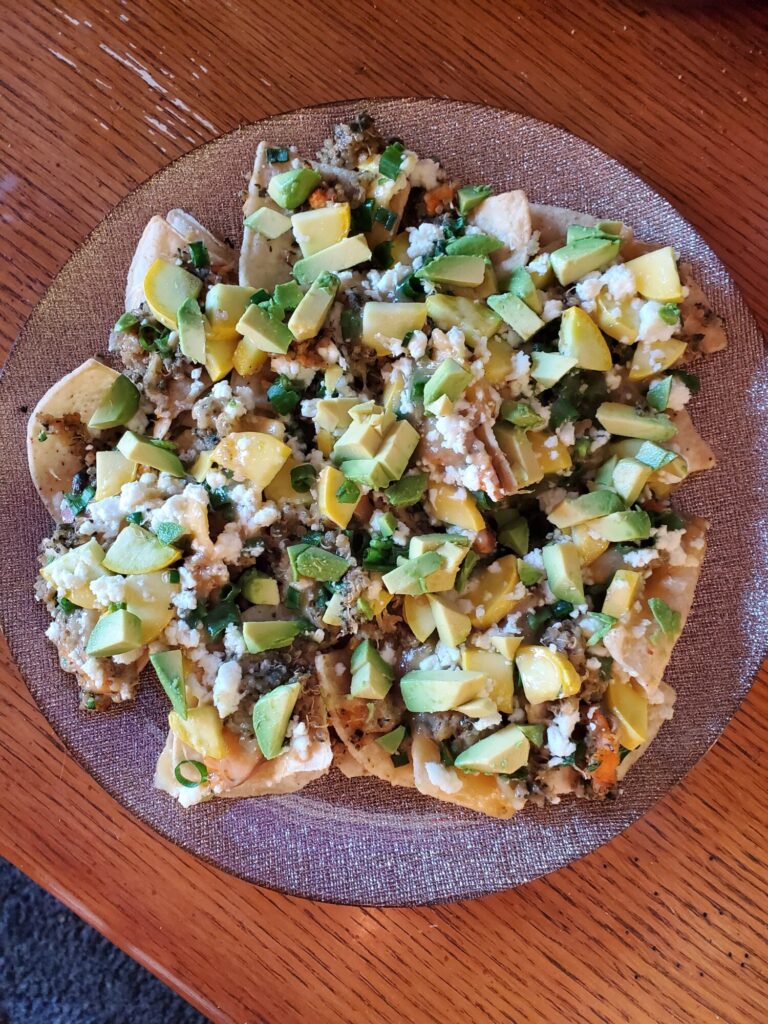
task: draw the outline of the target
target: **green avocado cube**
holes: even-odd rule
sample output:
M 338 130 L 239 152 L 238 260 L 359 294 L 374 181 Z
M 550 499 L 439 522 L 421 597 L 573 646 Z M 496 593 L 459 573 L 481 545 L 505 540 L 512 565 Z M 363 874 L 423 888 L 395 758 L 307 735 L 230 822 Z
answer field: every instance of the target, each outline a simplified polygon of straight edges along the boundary
M 339 273 L 356 265 L 370 260 L 372 255 L 363 233 L 344 239 L 310 256 L 297 261 L 293 267 L 293 276 L 303 286 L 308 286 L 324 272 Z
M 370 664 L 374 666 L 384 675 L 389 679 L 393 679 L 393 671 L 391 666 L 384 660 L 371 640 L 365 639 L 356 647 L 352 654 L 351 661 L 351 669 L 353 673 L 365 665 Z
M 389 593 L 413 596 L 417 596 L 428 592 L 427 577 L 444 566 L 444 558 L 435 551 L 430 551 L 418 557 L 405 560 L 395 568 L 382 576 L 382 580 Z
M 618 460 L 617 456 L 613 455 L 606 460 L 598 469 L 595 475 L 595 485 L 599 488 L 614 491 L 613 478 L 613 472 Z M 616 511 L 619 509 L 613 509 L 610 511 Z
M 367 664 L 362 666 L 352 674 L 350 692 L 351 696 L 359 699 L 372 700 L 380 700 L 386 697 L 392 685 L 392 680 L 385 675 L 372 664 Z
M 570 225 L 567 229 L 566 240 L 569 244 L 579 239 L 590 238 L 607 239 L 613 241 L 619 238 L 620 232 L 622 226 L 620 222 L 603 222 L 600 224 L 590 226 L 576 225 Z M 618 230 L 609 230 L 609 227 L 612 228 L 618 227 Z
M 477 256 L 484 257 L 503 247 L 504 243 L 493 235 L 477 234 L 465 235 L 454 239 L 447 243 L 445 251 L 448 256 Z
M 387 434 L 382 445 L 374 456 L 374 461 L 386 472 L 389 482 L 396 481 L 401 478 L 407 467 L 410 459 L 419 444 L 419 434 L 407 420 L 401 420 L 394 425 Z
M 485 275 L 485 261 L 481 256 L 461 255 L 440 255 L 430 261 L 416 271 L 415 277 L 436 283 L 468 287 L 479 287 L 483 282 Z
M 376 741 L 385 751 L 391 755 L 395 754 L 398 750 L 405 737 L 406 733 L 405 726 L 400 726 L 377 738 Z
M 138 410 L 140 398 L 138 389 L 126 376 L 121 374 L 114 379 L 109 389 L 88 422 L 89 429 L 97 430 L 106 429 L 128 423 Z
M 640 510 L 631 510 L 614 513 L 599 519 L 590 525 L 590 532 L 595 536 L 613 543 L 619 543 L 650 538 L 651 522 L 647 512 Z
M 431 713 L 451 710 L 482 695 L 488 684 L 484 673 L 455 669 L 427 670 L 418 670 L 410 672 L 403 676 L 400 682 L 401 695 L 408 711 Z
M 544 321 L 520 298 L 511 292 L 489 296 L 487 300 L 488 306 L 498 314 L 523 340 L 527 340 L 544 326 Z
M 181 719 L 187 719 L 187 707 L 186 692 L 184 680 L 183 657 L 181 651 L 177 649 L 157 652 L 150 655 L 150 661 L 155 669 L 159 680 L 175 711 Z
M 322 429 L 332 433 L 346 429 L 351 423 L 350 410 L 358 404 L 358 398 L 324 398 L 317 401 L 315 416 L 315 425 L 318 430 Z
M 542 556 L 549 586 L 556 598 L 578 605 L 584 604 L 585 599 L 579 554 L 575 544 L 571 542 L 567 542 L 560 544 L 550 544 L 542 547 Z
M 260 234 L 269 240 L 275 240 L 291 229 L 291 220 L 282 213 L 267 206 L 262 206 L 244 219 L 244 225 L 250 229 Z
M 633 407 L 613 402 L 604 402 L 597 408 L 596 417 L 604 429 L 615 435 L 654 441 L 668 440 L 677 433 L 677 429 L 665 414 L 642 414 Z
M 541 314 L 543 307 L 543 303 L 530 272 L 525 267 L 516 267 L 512 273 L 507 286 L 509 291 L 520 299 L 536 314 Z
M 553 386 L 567 373 L 577 365 L 577 359 L 554 352 L 540 352 L 534 351 L 531 355 L 531 375 L 545 390 Z
M 519 725 L 509 725 L 473 744 L 457 756 L 454 762 L 454 767 L 459 770 L 477 772 L 487 774 L 512 774 L 527 765 L 530 751 L 530 742 Z
M 301 690 L 301 683 L 295 682 L 281 685 L 261 696 L 254 705 L 252 718 L 254 731 L 258 745 L 267 761 L 273 759 L 280 754 L 286 735 L 288 726 Z
M 391 482 L 391 478 L 383 465 L 372 458 L 346 460 L 339 467 L 346 478 L 360 484 L 376 489 L 385 488 Z
M 617 463 L 613 472 L 613 484 L 616 491 L 624 500 L 627 505 L 632 505 L 637 501 L 652 472 L 652 468 L 633 458 L 621 458 Z
M 300 576 L 324 582 L 335 582 L 343 577 L 350 567 L 349 562 L 344 558 L 315 545 L 308 545 L 296 558 L 295 562 L 296 570 Z
M 254 304 L 249 304 L 236 326 L 236 330 L 246 338 L 255 349 L 272 354 L 285 354 L 295 338 L 288 326 L 272 316 L 258 305 Z
M 335 298 L 339 283 L 338 276 L 325 272 L 315 279 L 307 292 L 301 300 L 288 321 L 288 327 L 297 341 L 308 340 L 317 336 L 324 324 Z
M 312 168 L 303 167 L 292 169 L 273 176 L 267 186 L 267 192 L 274 202 L 285 209 L 295 209 L 307 200 L 310 194 L 321 181 L 321 175 Z
M 264 573 L 254 568 L 249 568 L 239 579 L 240 592 L 248 603 L 274 606 L 279 604 L 279 590 L 277 581 Z
M 139 617 L 125 610 L 121 609 L 102 616 L 96 623 L 91 633 L 86 646 L 86 655 L 94 657 L 109 657 L 126 653 L 141 647 L 141 621 Z
M 579 524 L 620 511 L 625 510 L 625 502 L 612 490 L 597 490 L 574 498 L 566 498 L 549 513 L 548 520 L 559 529 L 566 529 Z
M 598 270 L 613 260 L 619 253 L 620 243 L 619 239 L 589 237 L 574 240 L 551 253 L 550 262 L 559 283 L 564 286 L 570 285 L 592 271 Z
M 457 203 L 460 216 L 464 216 L 490 196 L 492 192 L 491 186 L 485 185 L 478 185 L 476 186 L 465 186 L 459 189 L 457 195 Z
M 185 477 L 186 471 L 178 456 L 173 452 L 155 443 L 153 439 L 139 435 L 131 431 L 127 431 L 121 438 L 117 445 L 117 449 L 124 457 L 130 461 L 176 477 Z
M 295 620 L 286 621 L 275 621 L 245 622 L 242 628 L 245 645 L 248 652 L 254 654 L 261 653 L 267 650 L 277 649 L 290 646 L 303 629 L 303 623 Z
M 304 296 L 302 290 L 296 281 L 287 281 L 279 284 L 275 286 L 272 298 L 273 303 L 278 306 L 283 312 L 295 310 L 298 307 Z
M 428 475 L 424 473 L 412 473 L 402 478 L 388 487 L 385 493 L 385 498 L 392 507 L 409 507 L 421 501 L 426 492 L 428 484 Z
M 366 417 L 362 420 L 350 422 L 350 425 L 336 442 L 333 449 L 333 458 L 336 463 L 352 460 L 371 459 L 375 456 L 382 444 L 383 439 L 380 422 L 371 417 Z
M 188 297 L 179 307 L 177 313 L 177 320 L 180 350 L 191 361 L 197 363 L 204 363 L 206 355 L 206 342 L 205 319 L 196 299 Z
M 425 384 L 423 397 L 424 405 L 428 406 L 444 395 L 452 402 L 457 401 L 467 387 L 472 381 L 472 375 L 467 369 L 454 359 L 449 357 L 441 362 L 435 372 Z

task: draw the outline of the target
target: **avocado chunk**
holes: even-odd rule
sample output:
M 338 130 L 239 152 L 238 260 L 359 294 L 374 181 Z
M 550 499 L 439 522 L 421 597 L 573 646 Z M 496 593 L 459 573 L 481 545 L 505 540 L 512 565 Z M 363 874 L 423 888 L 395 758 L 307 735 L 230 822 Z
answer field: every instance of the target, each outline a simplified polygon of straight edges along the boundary
M 443 567 L 444 563 L 443 557 L 433 550 L 415 558 L 406 559 L 394 569 L 382 576 L 382 580 L 389 593 L 416 596 L 428 592 L 427 577 Z
M 242 628 L 245 645 L 249 653 L 256 654 L 266 651 L 290 646 L 298 635 L 303 631 L 304 624 L 298 620 L 279 621 L 245 622 Z
M 541 386 L 545 390 L 553 386 L 567 373 L 577 365 L 577 360 L 573 357 L 551 352 L 538 352 L 534 351 L 531 355 L 532 366 L 531 375 Z
M 677 429 L 665 414 L 642 414 L 632 407 L 620 403 L 604 402 L 597 409 L 596 416 L 601 425 L 612 434 L 622 436 L 654 441 L 668 440 L 677 433 Z
M 403 477 L 398 481 L 387 488 L 385 498 L 392 507 L 409 507 L 421 501 L 426 493 L 428 482 L 428 475 L 424 473 L 413 473 Z
M 426 302 L 426 313 L 438 328 L 446 332 L 455 326 L 462 330 L 469 345 L 473 346 L 482 338 L 489 339 L 497 332 L 502 322 L 501 316 L 489 309 L 484 303 L 461 296 L 434 294 L 428 296 Z
M 515 509 L 500 509 L 496 514 L 496 520 L 498 528 L 497 538 L 499 543 L 506 547 L 510 548 L 521 557 L 525 556 L 528 552 L 529 548 L 530 530 L 528 521 Z
M 585 599 L 579 554 L 575 544 L 571 542 L 566 542 L 561 544 L 550 544 L 542 547 L 542 556 L 549 586 L 555 596 L 559 599 L 577 605 L 584 604 Z
M 407 467 L 410 459 L 419 444 L 419 434 L 407 420 L 401 420 L 394 425 L 387 434 L 383 443 L 374 456 L 374 461 L 386 472 L 389 482 L 396 481 L 401 478 Z
M 300 552 L 296 558 L 295 564 L 297 572 L 301 576 L 323 582 L 335 582 L 341 579 L 350 568 L 349 562 L 342 557 L 315 545 L 309 545 L 304 551 Z
M 510 423 L 497 421 L 494 427 L 494 435 L 498 443 L 509 462 L 518 487 L 522 488 L 530 486 L 543 478 L 544 472 L 525 430 L 513 427 Z
M 299 580 L 299 575 L 296 563 L 299 555 L 311 545 L 308 543 L 298 543 L 293 545 L 289 545 L 286 550 L 288 556 L 291 569 L 291 573 L 293 581 Z
M 351 423 L 350 410 L 360 403 L 357 398 L 325 398 L 317 400 L 316 410 L 314 419 L 317 430 L 325 430 L 331 433 L 345 430 Z
M 531 744 L 519 725 L 510 725 L 480 740 L 459 754 L 454 761 L 454 767 L 458 769 L 491 774 L 512 774 L 527 765 Z
M 279 591 L 277 581 L 256 569 L 250 567 L 239 579 L 240 592 L 249 603 L 274 606 L 279 604 Z
M 600 466 L 595 475 L 595 483 L 599 488 L 611 490 L 614 490 L 613 479 L 613 472 L 618 460 L 617 456 L 614 455 L 610 457 Z M 618 511 L 621 509 L 612 509 L 609 511 Z
M 238 332 L 246 338 L 254 348 L 260 351 L 276 354 L 285 354 L 293 341 L 294 337 L 289 327 L 256 304 L 249 304 L 236 326 Z
M 376 738 L 376 741 L 385 751 L 391 755 L 395 754 L 398 750 L 406 735 L 406 731 L 404 726 L 399 726 L 390 732 Z
M 346 478 L 360 484 L 376 489 L 385 488 L 391 482 L 391 478 L 384 467 L 373 458 L 346 460 L 339 467 Z
M 253 706 L 253 728 L 259 748 L 267 760 L 272 760 L 280 754 L 292 714 L 301 690 L 300 682 L 281 684 L 260 697 Z
M 446 396 L 451 402 L 455 402 L 462 394 L 472 380 L 472 375 L 468 370 L 455 360 L 449 357 L 441 362 L 433 375 L 427 381 L 424 388 L 424 405 L 428 406 L 441 397 Z
M 566 498 L 551 511 L 548 518 L 553 525 L 560 529 L 565 529 L 625 509 L 625 503 L 617 494 L 610 490 L 598 490 L 573 498 Z
M 640 463 L 649 467 L 654 471 L 659 469 L 681 457 L 674 452 L 663 448 L 647 440 L 641 444 L 633 457 Z
M 338 273 L 371 259 L 371 253 L 363 233 L 344 239 L 312 255 L 297 261 L 293 267 L 293 276 L 303 286 L 309 286 L 322 272 Z
M 245 218 L 244 225 L 260 234 L 269 240 L 275 240 L 291 229 L 291 219 L 270 207 L 262 206 Z
M 117 445 L 117 449 L 124 457 L 130 461 L 176 477 L 185 477 L 186 471 L 178 456 L 170 450 L 155 443 L 153 439 L 139 435 L 131 431 L 127 431 L 121 438 Z
M 152 573 L 167 568 L 181 557 L 181 553 L 176 547 L 162 543 L 154 534 L 132 523 L 122 529 L 108 550 L 102 565 L 111 572 L 127 575 Z
M 306 201 L 310 194 L 321 181 L 320 173 L 311 168 L 302 167 L 292 169 L 273 176 L 267 186 L 267 192 L 276 204 L 286 209 L 295 209 Z
M 470 618 L 463 613 L 453 608 L 443 600 L 429 593 L 428 599 L 440 641 L 452 647 L 457 647 L 465 642 L 473 628 Z
M 590 272 L 598 270 L 613 260 L 619 254 L 620 244 L 619 239 L 588 237 L 575 240 L 556 250 L 550 254 L 550 263 L 560 284 L 564 286 L 570 285 Z
M 633 458 L 621 458 L 617 463 L 613 472 L 613 484 L 616 491 L 628 505 L 634 504 L 638 499 L 652 472 L 652 468 Z
M 121 374 L 115 378 L 106 394 L 89 420 L 88 425 L 90 429 L 99 430 L 123 425 L 130 421 L 138 409 L 140 398 L 139 391 L 127 377 Z
M 446 244 L 445 253 L 450 256 L 477 256 L 484 257 L 496 250 L 503 247 L 504 243 L 499 239 L 493 236 L 485 234 L 472 234 L 455 238 Z
M 124 609 L 105 614 L 98 620 L 91 633 L 86 646 L 86 654 L 93 657 L 110 657 L 116 655 L 124 654 L 141 646 L 141 623 L 140 618 Z
M 307 292 L 301 300 L 288 321 L 288 327 L 297 341 L 303 341 L 316 337 L 320 331 L 334 302 L 339 283 L 338 277 L 333 274 L 324 272 L 315 279 Z
M 457 203 L 460 216 L 465 216 L 492 194 L 492 190 L 491 186 L 485 185 L 478 185 L 476 186 L 465 186 L 459 189 L 457 195 Z
M 469 717 L 478 719 L 487 717 L 496 713 L 498 709 L 494 701 L 487 697 L 478 697 L 456 708 L 458 712 Z
M 181 651 L 177 649 L 157 652 L 150 655 L 150 660 L 157 674 L 159 680 L 175 711 L 181 719 L 186 719 L 188 712 L 184 679 L 183 660 Z
M 616 512 L 597 520 L 591 525 L 590 532 L 596 536 L 613 543 L 647 539 L 650 535 L 651 522 L 647 512 L 640 510 L 633 510 L 629 511 Z
M 468 287 L 477 287 L 482 284 L 485 274 L 485 261 L 481 256 L 440 255 L 430 261 L 416 271 L 415 277 L 436 283 Z
M 523 267 L 517 267 L 511 274 L 508 284 L 508 291 L 520 298 L 535 314 L 541 314 L 543 307 L 543 302 L 529 270 Z
M 406 708 L 412 712 L 435 712 L 451 710 L 483 694 L 487 684 L 485 674 L 455 669 L 442 669 L 427 671 L 412 671 L 403 676 L 400 683 L 401 692 Z
M 393 676 L 393 671 L 390 665 L 383 659 L 374 645 L 370 640 L 365 640 L 354 650 L 351 661 L 352 678 L 350 695 L 357 698 L 373 700 L 383 699 L 387 694 L 392 684 Z
M 672 374 L 662 378 L 658 378 L 652 381 L 648 388 L 646 395 L 646 400 L 648 405 L 659 412 L 664 412 L 668 406 L 673 380 Z
M 487 300 L 489 307 L 502 317 L 502 318 L 523 340 L 527 340 L 544 326 L 544 321 L 517 295 L 510 293 L 490 295 Z
M 362 420 L 353 420 L 342 436 L 335 443 L 332 454 L 335 462 L 344 462 L 348 460 L 373 459 L 382 444 L 384 435 L 384 422 L 380 415 L 365 416 Z
M 196 299 L 188 298 L 179 307 L 177 314 L 177 319 L 179 338 L 179 344 L 182 352 L 190 361 L 203 364 L 206 358 L 206 342 L 205 319 Z
M 589 315 L 581 307 L 573 306 L 564 311 L 561 318 L 558 347 L 561 354 L 576 359 L 577 365 L 583 369 L 606 372 L 612 369 L 612 359 L 610 351 L 600 330 Z
M 619 239 L 622 226 L 621 222 L 602 222 L 594 226 L 576 225 L 571 225 L 567 228 L 566 239 L 568 244 L 580 239 L 589 238 L 607 239 L 613 241 Z M 612 228 L 617 228 L 617 230 L 609 230 Z

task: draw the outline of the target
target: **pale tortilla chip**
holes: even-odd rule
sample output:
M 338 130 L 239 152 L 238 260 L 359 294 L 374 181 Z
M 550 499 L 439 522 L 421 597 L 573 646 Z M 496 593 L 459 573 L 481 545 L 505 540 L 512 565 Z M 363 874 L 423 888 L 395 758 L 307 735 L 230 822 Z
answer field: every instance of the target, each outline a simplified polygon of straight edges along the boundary
M 722 321 L 713 311 L 706 295 L 693 277 L 693 272 L 690 264 L 681 263 L 679 267 L 681 280 L 688 289 L 688 293 L 680 304 L 685 333 L 694 352 L 701 354 L 710 354 L 726 349 L 728 342 L 727 337 Z
M 515 190 L 488 197 L 468 215 L 468 221 L 485 233 L 494 236 L 504 243 L 503 247 L 491 253 L 491 259 L 497 271 L 503 278 L 507 276 L 516 268 L 525 264 L 529 257 L 529 245 L 532 235 L 531 212 L 526 194 L 521 190 Z
M 423 794 L 445 802 L 454 803 L 489 816 L 506 819 L 511 817 L 524 806 L 525 800 L 515 796 L 513 788 L 508 781 L 492 775 L 469 774 L 441 764 L 439 745 L 423 732 L 418 732 L 413 736 L 412 749 L 413 768 L 416 787 Z
M 388 782 L 393 786 L 414 787 L 413 768 L 411 764 L 394 766 L 391 757 L 376 741 L 375 736 L 357 735 L 359 731 L 358 723 L 365 720 L 367 712 L 367 701 L 349 697 L 350 681 L 349 662 L 350 656 L 348 652 L 335 652 L 318 656 L 316 664 L 321 690 L 332 727 L 344 744 L 349 756 L 363 768 L 364 772 Z M 337 672 L 337 664 L 345 668 L 341 673 Z
M 289 231 L 277 239 L 271 240 L 244 225 L 239 264 L 239 285 L 273 291 L 275 286 L 291 279 L 290 253 L 293 243 L 293 234 Z M 262 140 L 257 147 L 254 166 L 243 208 L 244 218 L 264 206 L 284 214 L 284 212 L 264 191 L 272 176 L 290 168 L 290 162 L 277 164 L 267 161 L 268 144 Z
M 89 359 L 52 386 L 40 400 L 29 418 L 27 429 L 27 453 L 31 477 L 41 499 L 55 520 L 61 522 L 61 499 L 63 492 L 70 490 L 73 476 L 83 467 L 84 441 L 89 435 L 87 423 L 119 373 L 95 359 Z
M 685 554 L 685 565 L 664 564 L 653 570 L 645 583 L 638 610 L 633 609 L 605 638 L 604 645 L 619 666 L 642 685 L 651 697 L 658 690 L 678 636 L 668 636 L 660 630 L 648 606 L 648 598 L 660 598 L 681 615 L 681 632 L 691 608 L 698 579 L 706 550 L 706 520 L 694 518 L 687 523 L 680 550 Z
M 716 466 L 716 457 L 710 446 L 700 435 L 694 425 L 689 414 L 685 408 L 671 413 L 670 417 L 677 429 L 677 434 L 669 441 L 669 447 L 680 454 L 686 461 L 689 474 L 708 470 Z
M 221 274 L 234 268 L 235 262 L 235 255 L 232 249 L 214 235 L 190 214 L 181 209 L 175 209 L 168 212 L 166 219 L 169 224 L 189 242 L 201 240 L 205 243 L 209 256 L 212 269 Z

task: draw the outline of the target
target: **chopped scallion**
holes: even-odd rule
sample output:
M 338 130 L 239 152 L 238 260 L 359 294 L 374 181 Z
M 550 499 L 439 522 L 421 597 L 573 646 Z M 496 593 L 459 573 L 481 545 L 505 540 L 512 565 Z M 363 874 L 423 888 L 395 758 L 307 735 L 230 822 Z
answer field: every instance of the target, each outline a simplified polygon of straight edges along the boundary
M 281 374 L 267 390 L 267 397 L 277 412 L 281 415 L 289 415 L 299 403 L 301 396 L 298 384 L 287 377 Z
M 267 147 L 266 154 L 268 163 L 283 163 L 288 161 L 290 153 L 288 147 Z
M 354 481 L 345 479 L 336 492 L 336 497 L 341 503 L 348 504 L 356 504 L 360 496 L 360 488 Z
M 294 491 L 298 493 L 308 493 L 311 489 L 313 483 L 317 477 L 317 472 L 311 464 L 305 463 L 292 468 L 290 472 L 291 485 Z
M 382 153 L 379 164 L 379 173 L 383 176 L 391 180 L 395 180 L 400 172 L 401 167 L 404 155 L 404 147 L 402 143 L 398 142 L 392 142 Z
M 194 268 L 199 269 L 209 267 L 210 263 L 209 254 L 206 246 L 204 242 L 199 240 L 190 242 L 189 246 L 191 261 Z
M 187 788 L 195 788 L 207 781 L 208 775 L 207 767 L 202 762 L 195 760 L 183 760 L 177 764 L 174 770 L 174 774 L 176 779 L 179 784 Z M 189 766 L 195 770 L 198 774 L 197 779 L 190 779 L 183 774 L 182 767 Z

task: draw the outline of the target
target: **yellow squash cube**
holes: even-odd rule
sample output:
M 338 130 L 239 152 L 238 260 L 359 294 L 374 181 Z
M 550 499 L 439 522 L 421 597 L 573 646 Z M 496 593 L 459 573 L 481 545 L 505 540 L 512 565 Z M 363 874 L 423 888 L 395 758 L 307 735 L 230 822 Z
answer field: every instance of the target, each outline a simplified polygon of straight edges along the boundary
M 512 661 L 497 651 L 492 651 L 471 647 L 466 647 L 462 650 L 461 659 L 461 665 L 463 669 L 475 672 L 482 672 L 490 682 L 490 690 L 488 695 L 501 713 L 511 713 L 514 706 L 513 694 L 514 690 L 513 669 Z M 515 638 L 519 644 L 522 638 Z
M 439 483 L 429 488 L 429 499 L 435 518 L 444 523 L 472 531 L 479 532 L 485 528 L 485 522 L 473 497 L 464 491 L 463 495 L 454 486 Z
M 168 720 L 171 731 L 183 743 L 199 753 L 203 758 L 220 759 L 226 756 L 227 750 L 222 723 L 217 711 L 212 705 L 202 705 L 197 707 L 188 709 L 187 718 L 182 720 L 175 710 L 169 713 Z
M 236 479 L 251 481 L 258 489 L 263 490 L 275 477 L 291 454 L 291 449 L 280 440 L 269 434 L 254 432 L 238 432 L 227 435 L 215 448 L 213 459 L 220 466 L 233 472 Z
M 202 281 L 176 264 L 158 258 L 151 264 L 144 277 L 143 288 L 147 303 L 155 317 L 170 330 L 177 330 L 177 314 L 179 307 L 188 298 L 196 299 L 202 287 Z
M 232 371 L 234 364 L 234 357 L 238 347 L 238 342 L 234 340 L 206 338 L 205 368 L 214 383 L 224 378 Z
M 515 659 L 526 697 L 531 705 L 575 695 L 581 690 L 581 680 L 574 667 L 565 655 L 559 651 L 552 651 L 547 647 L 539 645 L 521 646 Z
M 237 342 L 232 355 L 232 364 L 239 374 L 246 377 L 256 373 L 266 362 L 269 354 L 256 346 L 253 339 L 244 337 Z
M 172 597 L 180 591 L 180 584 L 171 582 L 169 571 L 128 576 L 126 580 L 123 599 L 127 606 L 127 610 L 138 617 L 141 623 L 141 643 L 146 644 L 157 638 L 167 626 L 175 614 L 175 609 L 171 602 Z
M 626 267 L 634 273 L 638 292 L 646 298 L 665 303 L 670 302 L 677 303 L 683 299 L 683 292 L 673 247 L 668 246 L 640 256 L 626 263 Z
M 424 595 L 415 596 L 405 595 L 404 600 L 404 616 L 407 624 L 416 638 L 422 643 L 426 641 L 435 630 L 436 626 L 428 598 Z
M 606 694 L 606 703 L 609 711 L 619 724 L 616 734 L 620 744 L 630 750 L 634 750 L 648 738 L 648 701 L 645 693 L 640 685 L 630 680 L 620 680 L 613 677 L 609 682 Z
M 573 541 L 578 551 L 582 566 L 589 566 L 609 548 L 609 541 L 593 537 L 590 532 L 590 521 L 573 526 L 570 531 Z
M 515 555 L 507 555 L 480 569 L 476 569 L 470 577 L 469 581 L 461 595 L 463 600 L 468 600 L 472 606 L 469 616 L 474 627 L 480 629 L 487 629 L 508 615 L 525 595 L 519 596 L 517 592 L 519 581 L 517 569 L 517 559 Z
M 205 299 L 205 311 L 208 323 L 207 339 L 216 341 L 233 342 L 239 341 L 240 335 L 235 326 L 242 316 L 254 291 L 251 287 L 219 283 L 210 286 Z
M 346 482 L 343 473 L 331 466 L 325 466 L 320 473 L 318 481 L 318 502 L 321 515 L 343 529 L 347 527 L 354 513 L 358 502 L 342 502 L 337 496 L 338 489 Z
M 528 440 L 543 474 L 565 474 L 570 472 L 572 468 L 572 459 L 568 447 L 555 434 L 551 434 L 546 431 L 535 431 L 528 434 Z M 550 440 L 554 437 L 556 442 L 553 446 Z
M 640 342 L 635 349 L 629 373 L 629 379 L 634 381 L 648 378 L 667 369 L 676 363 L 685 353 L 687 346 L 686 342 L 674 338 L 663 341 L 648 342 L 644 341 Z
M 642 584 L 642 575 L 634 570 L 616 570 L 606 593 L 603 604 L 602 612 L 615 618 L 619 619 L 631 609 L 636 599 Z
M 127 459 L 118 451 L 102 451 L 96 453 L 96 477 L 97 485 L 94 500 L 98 501 L 119 494 L 123 485 L 134 480 L 138 470 L 138 464 Z

